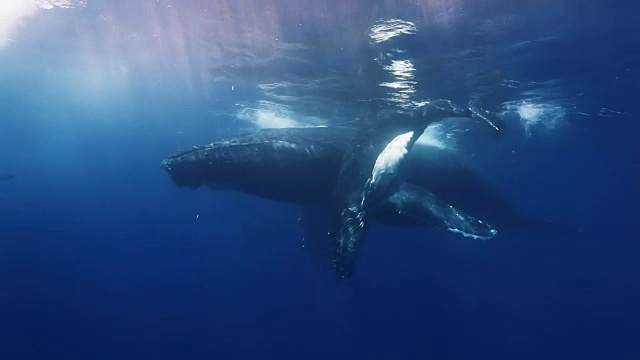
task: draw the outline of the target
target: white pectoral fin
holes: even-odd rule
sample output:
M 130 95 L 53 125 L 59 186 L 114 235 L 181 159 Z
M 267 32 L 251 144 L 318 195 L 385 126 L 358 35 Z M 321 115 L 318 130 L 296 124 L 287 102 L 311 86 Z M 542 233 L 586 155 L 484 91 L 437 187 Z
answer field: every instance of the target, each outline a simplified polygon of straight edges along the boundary
M 433 201 L 431 210 L 437 217 L 441 219 L 442 223 L 446 230 L 466 237 L 478 240 L 487 240 L 497 236 L 497 230 L 492 226 L 472 216 L 466 214 L 460 210 L 450 205 L 444 204 L 439 198 L 437 201 Z
M 405 158 L 416 139 L 414 139 L 415 131 L 410 131 L 397 136 L 390 142 L 386 146 L 378 156 L 375 163 L 370 177 L 366 184 L 365 196 L 380 199 L 388 196 L 389 189 L 391 185 L 397 179 L 400 165 Z
M 462 211 L 448 204 L 434 194 L 420 187 L 406 183 L 403 183 L 397 192 L 392 195 L 385 203 L 384 206 L 390 206 L 389 211 L 401 212 L 412 219 L 415 224 L 427 226 L 436 226 L 442 229 L 470 238 L 481 240 L 486 240 L 497 236 L 497 230 L 489 224 L 466 214 Z

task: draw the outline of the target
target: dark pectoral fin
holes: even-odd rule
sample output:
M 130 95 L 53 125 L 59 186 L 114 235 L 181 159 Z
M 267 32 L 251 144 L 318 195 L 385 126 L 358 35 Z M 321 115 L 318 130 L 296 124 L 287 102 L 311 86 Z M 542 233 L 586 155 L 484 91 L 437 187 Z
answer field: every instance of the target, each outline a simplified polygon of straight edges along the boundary
M 357 160 L 352 165 L 350 160 L 344 159 L 347 163 L 338 176 L 332 199 L 330 236 L 333 252 L 333 260 L 336 273 L 341 280 L 350 276 L 353 272 L 358 253 L 366 236 L 369 221 L 364 196 L 364 188 L 367 180 L 356 167 Z
M 337 217 L 335 223 L 330 233 L 330 236 L 333 248 L 333 260 L 336 273 L 340 279 L 346 279 L 352 275 L 355 267 L 356 260 L 367 233 L 369 220 L 366 211 L 354 201 L 353 206 L 345 206 Z
M 333 260 L 336 273 L 341 280 L 350 276 L 353 272 L 357 256 L 366 235 L 369 221 L 366 207 L 364 190 L 377 156 L 379 139 L 380 134 L 372 130 L 361 130 L 355 137 L 345 152 L 333 191 L 331 202 L 331 220 L 330 235 L 333 251 Z

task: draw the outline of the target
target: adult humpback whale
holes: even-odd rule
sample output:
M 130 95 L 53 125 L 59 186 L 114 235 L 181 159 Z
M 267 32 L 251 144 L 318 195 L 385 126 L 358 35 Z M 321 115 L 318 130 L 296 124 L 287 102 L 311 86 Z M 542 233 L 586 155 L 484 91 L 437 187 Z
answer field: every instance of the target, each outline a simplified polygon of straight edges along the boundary
M 178 186 L 194 188 L 205 186 L 216 189 L 228 189 L 244 192 L 271 199 L 308 206 L 322 205 L 331 208 L 338 177 L 344 166 L 343 158 L 358 133 L 357 129 L 336 127 L 264 129 L 240 138 L 194 147 L 169 157 L 162 162 L 162 166 Z M 426 152 L 421 148 L 410 152 L 407 161 L 406 179 L 387 194 L 383 194 L 379 202 L 371 211 L 373 221 L 394 225 L 417 226 L 433 226 L 477 238 L 491 238 L 497 231 L 487 223 L 468 215 L 464 209 L 464 201 L 453 206 L 446 198 L 465 199 L 464 192 L 468 189 L 482 193 L 474 195 L 474 199 L 488 194 L 489 201 L 495 195 L 485 183 L 472 171 L 455 158 L 453 153 L 430 146 Z M 353 256 L 343 269 L 336 269 L 341 277 L 350 274 Z M 370 151 L 368 155 L 375 164 L 376 151 Z M 447 187 L 451 178 L 459 179 L 451 188 Z M 411 169 L 419 162 L 420 172 Z
M 302 205 L 327 204 L 345 151 L 357 130 L 349 127 L 315 127 L 306 128 L 263 129 L 241 137 L 193 147 L 168 157 L 163 161 L 161 167 L 165 169 L 177 186 L 193 188 L 204 186 L 214 189 L 236 190 L 269 199 Z M 498 227 L 520 227 L 521 217 L 513 209 L 512 204 L 471 167 L 459 158 L 455 152 L 429 145 L 417 146 L 409 153 L 403 170 L 405 181 L 430 191 L 447 203 Z

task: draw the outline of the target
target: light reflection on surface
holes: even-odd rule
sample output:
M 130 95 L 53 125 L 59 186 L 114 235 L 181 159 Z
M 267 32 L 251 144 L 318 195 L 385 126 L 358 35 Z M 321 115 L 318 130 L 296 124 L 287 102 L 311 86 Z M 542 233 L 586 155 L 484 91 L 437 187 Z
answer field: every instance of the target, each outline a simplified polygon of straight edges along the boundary
M 21 25 L 25 25 L 26 19 L 35 16 L 39 10 L 48 10 L 56 8 L 74 8 L 86 6 L 88 0 L 5 0 L 0 3 L 0 50 L 10 43 L 18 42 L 12 38 L 13 35 Z
M 11 38 L 12 34 L 16 31 L 16 27 L 20 26 L 25 20 L 25 18 L 33 16 L 37 12 L 38 8 L 32 1 L 26 0 L 12 0 L 10 1 L 4 1 L 0 2 L 0 49 L 9 44 L 15 42 L 15 40 Z
M 515 47 L 521 57 L 556 38 L 546 33 L 525 38 L 512 28 L 527 18 L 467 16 L 467 25 L 461 23 L 460 14 L 471 14 L 482 6 L 454 0 L 421 0 L 411 3 L 389 0 L 375 7 L 364 1 L 345 2 L 333 7 L 322 1 L 303 0 L 284 4 L 278 0 L 200 1 L 154 0 L 150 1 L 68 0 L 0 0 L 0 50 L 15 49 L 35 52 L 24 59 L 47 59 L 47 64 L 20 64 L 53 83 L 40 88 L 68 88 L 69 96 L 82 101 L 122 94 L 135 88 L 157 97 L 197 99 L 217 113 L 229 110 L 227 115 L 235 115 L 238 109 L 232 103 L 242 103 L 250 109 L 261 108 L 263 99 L 278 104 L 296 114 L 295 119 L 319 117 L 344 122 L 377 110 L 376 101 L 404 109 L 425 105 L 429 99 L 444 97 L 462 103 L 479 90 L 495 110 L 531 99 L 528 87 L 559 88 L 563 85 L 543 76 L 535 84 L 513 74 L 501 80 L 500 64 Z M 546 92 L 535 96 L 552 107 L 540 107 L 537 101 L 511 108 L 510 114 L 518 117 L 528 132 L 538 128 L 557 128 L 564 115 L 578 114 L 611 117 L 624 113 L 613 106 L 599 106 L 602 110 L 575 110 L 561 102 L 548 99 L 567 95 Z M 269 111 L 254 112 L 260 124 L 269 124 Z M 484 40 L 489 46 L 468 47 Z M 375 67 L 367 65 L 373 58 L 379 59 Z M 458 39 L 474 40 L 467 43 Z

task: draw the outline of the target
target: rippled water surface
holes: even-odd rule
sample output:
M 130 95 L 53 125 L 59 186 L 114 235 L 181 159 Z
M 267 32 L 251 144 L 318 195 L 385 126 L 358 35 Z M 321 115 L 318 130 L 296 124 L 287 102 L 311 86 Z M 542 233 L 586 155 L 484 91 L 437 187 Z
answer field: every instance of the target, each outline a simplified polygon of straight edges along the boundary
M 515 359 L 638 358 L 640 250 L 636 227 L 639 175 L 638 119 L 640 70 L 640 8 L 631 1 L 504 1 L 428 0 L 400 1 L 6 0 L 0 2 L 0 328 L 0 359 L 224 358 L 407 358 L 464 359 L 473 357 Z M 339 282 L 331 270 L 321 268 L 303 246 L 299 207 L 229 191 L 178 189 L 158 165 L 176 151 L 265 128 L 328 126 L 372 127 L 380 114 L 417 114 L 437 102 L 458 109 L 477 109 L 476 119 L 450 118 L 429 125 L 416 148 L 447 152 L 484 178 L 518 212 L 548 224 L 553 231 L 499 230 L 496 238 L 483 242 L 432 229 L 403 229 L 374 225 L 360 256 L 355 277 Z

